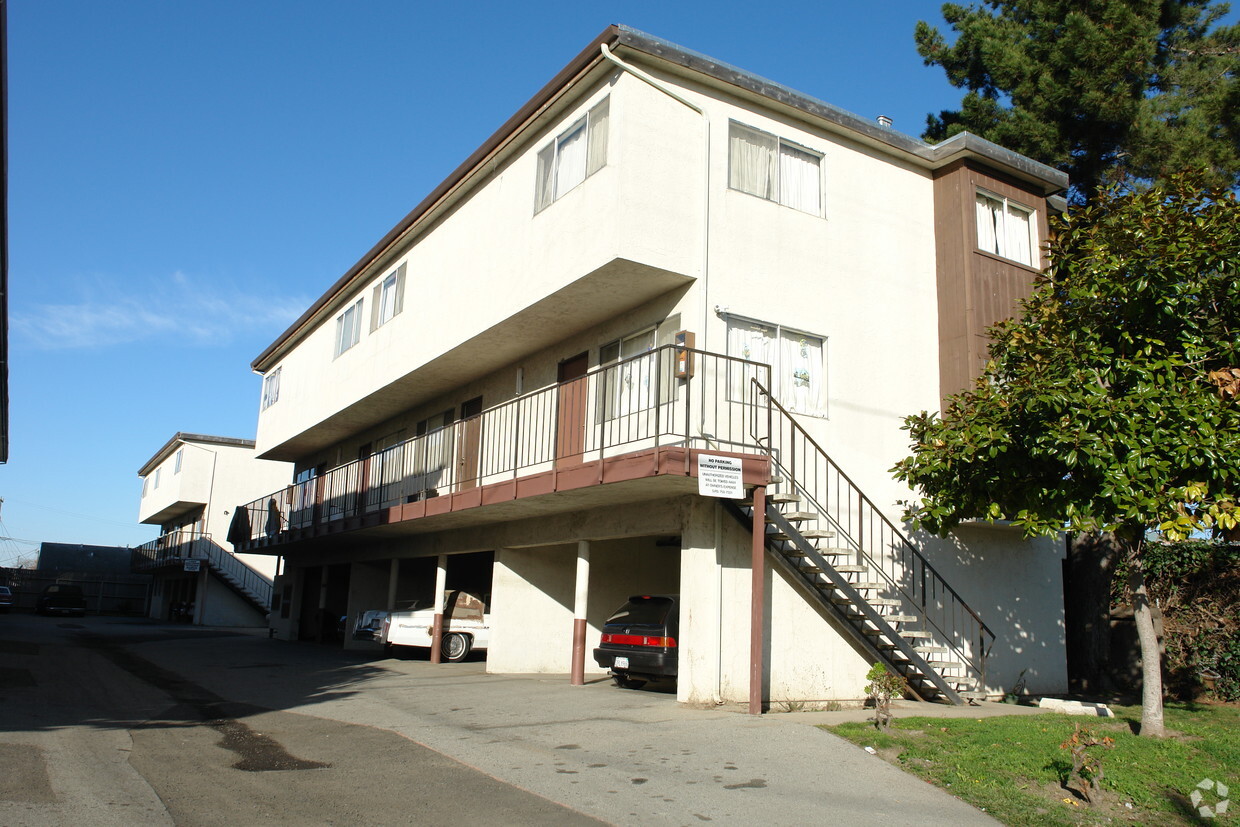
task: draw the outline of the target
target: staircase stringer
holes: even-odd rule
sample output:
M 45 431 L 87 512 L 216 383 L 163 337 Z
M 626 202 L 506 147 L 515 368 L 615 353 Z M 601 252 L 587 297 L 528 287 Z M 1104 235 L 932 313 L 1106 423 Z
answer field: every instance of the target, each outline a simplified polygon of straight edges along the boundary
M 831 583 L 835 592 L 845 599 L 896 648 L 907 659 L 905 664 L 896 661 L 891 655 L 883 653 L 870 643 L 869 648 L 898 673 L 908 676 L 908 672 L 915 670 L 939 692 L 954 704 L 960 705 L 965 702 L 942 675 L 916 651 L 913 644 L 901 635 L 839 571 L 800 532 L 774 505 L 767 505 L 767 521 L 791 539 L 786 541 L 767 539 L 766 547 L 795 569 L 803 582 L 807 583 L 818 597 L 820 603 L 832 607 L 862 637 L 867 637 L 857 624 L 842 611 L 839 606 L 824 595 L 821 588 L 784 554 L 783 548 L 772 548 L 776 543 L 790 543 L 820 570 L 812 574 L 823 574 Z M 910 685 L 910 690 L 921 699 L 915 688 Z

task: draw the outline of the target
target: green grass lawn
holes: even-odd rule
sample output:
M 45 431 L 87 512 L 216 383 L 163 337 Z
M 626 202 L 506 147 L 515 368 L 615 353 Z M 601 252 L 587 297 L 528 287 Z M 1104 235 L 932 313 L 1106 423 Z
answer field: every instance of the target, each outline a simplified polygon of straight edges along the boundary
M 825 728 L 857 744 L 874 747 L 884 759 L 947 790 L 1009 825 L 1069 825 L 1126 822 L 1145 824 L 1240 824 L 1240 706 L 1168 704 L 1164 713 L 1169 736 L 1164 739 L 1141 738 L 1131 733 L 1140 719 L 1140 707 L 1114 707 L 1115 719 L 1072 717 L 1056 713 L 976 719 L 896 718 L 889 734 L 879 733 L 872 724 L 850 723 Z M 1102 801 L 1092 807 L 1062 786 L 1073 764 L 1068 750 L 1059 748 L 1079 723 L 1115 740 L 1112 749 L 1090 748 L 1102 760 Z M 1229 788 L 1234 805 L 1226 814 L 1208 821 L 1199 818 L 1188 798 L 1202 779 L 1221 781 Z M 1201 804 L 1215 804 L 1219 798 L 1211 790 Z

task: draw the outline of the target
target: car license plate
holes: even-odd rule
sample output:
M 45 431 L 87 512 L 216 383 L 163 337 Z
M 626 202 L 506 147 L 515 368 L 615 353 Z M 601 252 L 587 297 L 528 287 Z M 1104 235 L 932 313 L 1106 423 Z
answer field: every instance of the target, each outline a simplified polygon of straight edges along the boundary
M 622 656 L 618 656 L 614 658 L 613 669 L 625 669 L 629 668 L 629 658 Z

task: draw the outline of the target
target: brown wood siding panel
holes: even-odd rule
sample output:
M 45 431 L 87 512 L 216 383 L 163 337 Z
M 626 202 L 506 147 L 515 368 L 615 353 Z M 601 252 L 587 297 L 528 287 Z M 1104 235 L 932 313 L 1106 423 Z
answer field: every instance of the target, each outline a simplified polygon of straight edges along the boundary
M 941 400 L 970 387 L 984 366 L 988 354 L 986 330 L 995 323 L 1019 313 L 1019 302 L 1030 294 L 1036 271 L 977 250 L 975 194 L 981 188 L 1036 211 L 1039 243 L 1039 261 L 1045 256 L 1041 248 L 1048 236 L 1046 199 L 1009 178 L 997 176 L 977 167 L 974 161 L 962 161 L 942 169 L 935 178 L 935 217 L 938 302 Z
M 940 171 L 934 182 L 935 220 L 939 347 L 939 372 L 940 394 L 943 398 L 967 385 L 970 373 L 968 313 L 970 284 L 969 275 L 976 229 L 972 220 L 972 184 L 969 178 L 969 170 L 960 162 Z

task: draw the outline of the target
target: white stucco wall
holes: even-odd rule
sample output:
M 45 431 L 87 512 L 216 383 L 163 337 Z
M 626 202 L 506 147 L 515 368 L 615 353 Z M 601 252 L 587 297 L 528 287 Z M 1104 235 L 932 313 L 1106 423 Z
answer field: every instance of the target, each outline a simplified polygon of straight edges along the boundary
M 987 667 L 987 691 L 994 696 L 1012 690 L 1024 671 L 1025 689 L 1031 693 L 1067 692 L 1062 565 L 1067 550 L 1063 536 L 1025 541 L 1018 529 L 980 524 L 960 525 L 947 540 L 918 534 L 915 539 L 936 568 L 966 600 L 997 636 Z

